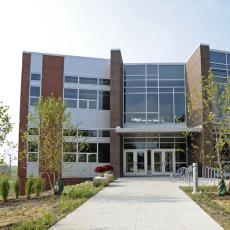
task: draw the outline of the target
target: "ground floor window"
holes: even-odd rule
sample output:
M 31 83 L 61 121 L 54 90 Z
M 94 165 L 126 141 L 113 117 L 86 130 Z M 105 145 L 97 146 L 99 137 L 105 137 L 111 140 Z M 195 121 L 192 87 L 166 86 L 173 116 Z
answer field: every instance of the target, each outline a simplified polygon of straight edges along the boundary
M 64 142 L 63 145 L 63 162 L 87 162 L 91 163 L 92 162 L 105 163 L 109 163 L 110 161 L 110 144 L 108 143 L 89 143 L 85 145 L 81 145 L 81 143 L 71 142 Z

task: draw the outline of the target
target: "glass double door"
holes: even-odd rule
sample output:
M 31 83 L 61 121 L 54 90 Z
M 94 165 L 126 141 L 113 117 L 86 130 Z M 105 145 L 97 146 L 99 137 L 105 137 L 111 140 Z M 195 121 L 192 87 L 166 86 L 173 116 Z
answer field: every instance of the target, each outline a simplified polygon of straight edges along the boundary
M 175 151 L 173 150 L 165 150 L 159 149 L 161 150 L 153 150 L 151 151 L 152 159 L 152 174 L 155 175 L 166 175 L 175 172 Z
M 131 175 L 135 176 L 142 175 L 147 175 L 147 151 L 145 150 L 125 150 L 124 155 L 124 175 L 131 176 Z

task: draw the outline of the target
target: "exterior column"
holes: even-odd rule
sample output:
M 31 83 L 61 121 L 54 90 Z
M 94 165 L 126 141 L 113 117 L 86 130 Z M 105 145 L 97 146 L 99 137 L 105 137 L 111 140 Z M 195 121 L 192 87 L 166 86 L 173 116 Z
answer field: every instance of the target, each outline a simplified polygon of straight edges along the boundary
M 21 85 L 20 106 L 20 111 L 19 132 L 19 138 L 18 159 L 18 175 L 20 182 L 20 194 L 24 195 L 25 191 L 24 190 L 26 181 L 27 167 L 27 157 L 24 155 L 25 147 L 26 146 L 23 139 L 24 132 L 26 131 L 27 127 L 28 105 L 29 107 L 29 94 L 30 74 L 31 54 L 29 53 L 23 53 L 22 62 L 22 66 Z
M 208 76 L 208 72 L 210 67 L 210 53 L 208 45 L 200 45 L 198 48 L 189 59 L 186 64 L 186 74 L 187 94 L 190 95 L 192 101 L 197 101 L 198 98 L 196 96 L 199 92 L 202 96 L 190 112 L 190 118 L 188 113 L 187 116 L 187 121 L 188 127 L 194 127 L 202 125 L 203 119 L 205 115 L 203 111 L 203 104 L 202 97 L 205 95 L 202 95 L 202 90 L 201 81 L 202 77 Z M 199 176 L 201 172 L 201 168 L 202 162 L 204 165 L 204 157 L 203 157 L 205 153 L 211 151 L 210 146 L 211 145 L 207 145 L 206 140 L 209 139 L 210 141 L 210 137 L 203 127 L 201 133 L 192 135 L 191 141 L 188 153 L 190 154 L 189 159 L 189 165 L 194 161 L 198 162 Z M 192 144 L 198 146 L 195 148 L 192 147 Z M 197 117 L 197 114 L 203 114 L 199 117 Z
M 112 50 L 111 53 L 111 75 L 110 98 L 110 125 L 111 129 L 110 134 L 110 162 L 111 164 L 114 168 L 114 174 L 118 177 L 122 175 L 123 163 L 123 139 L 121 135 L 116 133 L 114 129 L 119 126 L 120 127 L 124 126 L 123 125 L 123 63 L 121 54 L 120 50 Z

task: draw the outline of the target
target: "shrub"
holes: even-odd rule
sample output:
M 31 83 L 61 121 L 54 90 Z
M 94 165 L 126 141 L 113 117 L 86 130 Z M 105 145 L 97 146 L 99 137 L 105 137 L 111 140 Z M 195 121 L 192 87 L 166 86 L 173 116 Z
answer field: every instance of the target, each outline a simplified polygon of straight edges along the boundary
M 85 198 L 87 199 L 91 197 L 97 193 L 97 192 L 101 190 L 103 186 L 97 187 L 93 186 L 93 183 L 91 182 L 85 182 L 77 185 L 71 186 L 68 187 L 70 188 L 69 191 L 66 192 L 65 195 L 66 196 L 69 198 L 75 199 L 80 198 Z
M 0 180 L 0 193 L 2 197 L 4 202 L 6 202 L 7 201 L 10 189 L 10 185 L 9 178 L 6 176 L 2 176 L 2 178 Z
M 26 183 L 25 187 L 25 191 L 27 199 L 30 199 L 30 197 L 33 192 L 34 182 L 34 178 L 30 176 L 27 180 Z
M 15 192 L 15 198 L 18 199 L 19 195 L 19 180 L 17 177 L 13 184 L 14 194 Z
M 40 196 L 40 193 L 43 191 L 44 187 L 44 180 L 43 179 L 39 177 L 39 178 L 34 179 L 34 190 L 36 194 L 36 196 Z

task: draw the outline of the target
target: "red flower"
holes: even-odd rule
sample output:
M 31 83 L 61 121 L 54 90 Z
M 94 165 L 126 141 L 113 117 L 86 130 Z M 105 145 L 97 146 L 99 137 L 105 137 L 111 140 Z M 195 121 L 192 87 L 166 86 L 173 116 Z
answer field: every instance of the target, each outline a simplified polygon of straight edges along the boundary
M 109 165 L 104 165 L 103 167 L 105 171 L 112 171 L 113 170 L 113 166 Z
M 105 171 L 103 166 L 98 166 L 95 168 L 95 172 L 100 173 L 104 172 Z

